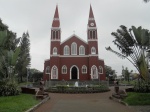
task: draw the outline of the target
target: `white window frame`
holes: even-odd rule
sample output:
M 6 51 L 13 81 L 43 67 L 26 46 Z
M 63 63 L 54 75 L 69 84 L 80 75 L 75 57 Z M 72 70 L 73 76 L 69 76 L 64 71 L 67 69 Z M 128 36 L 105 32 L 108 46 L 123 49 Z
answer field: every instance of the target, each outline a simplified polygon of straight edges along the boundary
M 53 49 L 53 55 L 57 55 L 57 48 L 55 46 Z
M 91 54 L 96 54 L 96 50 L 95 47 L 92 47 L 91 50 Z
M 84 64 L 82 67 L 82 74 L 86 74 L 87 72 L 87 68 Z
M 50 66 L 47 66 L 45 70 L 45 73 L 48 74 L 50 73 Z
M 101 66 L 99 66 L 99 70 L 100 72 L 98 73 L 103 74 L 103 67 Z
M 79 55 L 85 55 L 85 48 L 82 44 L 79 48 Z
M 74 41 L 71 45 L 71 55 L 77 55 L 77 45 Z
M 62 68 L 62 74 L 67 74 L 67 69 L 66 65 L 63 65 Z
M 58 79 L 58 70 L 57 66 L 54 65 L 51 69 L 51 79 Z
M 96 66 L 94 64 L 91 68 L 91 79 L 98 79 L 98 71 Z
M 67 44 L 64 48 L 64 55 L 69 55 L 70 53 L 69 45 L 68 47 Z

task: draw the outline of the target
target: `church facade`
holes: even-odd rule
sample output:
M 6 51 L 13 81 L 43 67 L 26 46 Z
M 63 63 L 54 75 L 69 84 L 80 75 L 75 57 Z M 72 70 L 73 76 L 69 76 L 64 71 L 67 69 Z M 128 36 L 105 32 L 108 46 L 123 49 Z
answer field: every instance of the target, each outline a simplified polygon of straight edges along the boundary
M 98 49 L 98 43 L 97 28 L 95 20 L 92 9 L 91 5 L 89 15 L 87 29 L 87 42 L 81 39 L 81 38 L 74 34 L 69 37 L 69 38 L 62 42 L 61 41 L 61 32 L 59 16 L 58 10 L 58 6 L 56 6 L 56 8 L 52 24 L 51 33 L 50 46 L 50 59 L 45 60 L 44 65 L 44 71 L 43 78 L 45 81 L 48 80 L 67 80 L 65 81 L 76 80 L 82 81 L 91 80 L 105 80 L 106 76 L 105 78 L 104 60 L 103 60 L 99 58 Z

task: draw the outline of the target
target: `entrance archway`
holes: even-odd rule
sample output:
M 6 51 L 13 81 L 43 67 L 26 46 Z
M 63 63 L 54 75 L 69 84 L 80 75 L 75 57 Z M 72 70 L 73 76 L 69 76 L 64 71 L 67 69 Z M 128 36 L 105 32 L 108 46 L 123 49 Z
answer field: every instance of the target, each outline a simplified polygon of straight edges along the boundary
M 71 75 L 72 79 L 77 79 L 77 68 L 75 67 L 73 67 L 71 71 Z
M 75 65 L 71 67 L 70 70 L 70 79 L 76 80 L 79 79 L 79 70 L 77 66 Z

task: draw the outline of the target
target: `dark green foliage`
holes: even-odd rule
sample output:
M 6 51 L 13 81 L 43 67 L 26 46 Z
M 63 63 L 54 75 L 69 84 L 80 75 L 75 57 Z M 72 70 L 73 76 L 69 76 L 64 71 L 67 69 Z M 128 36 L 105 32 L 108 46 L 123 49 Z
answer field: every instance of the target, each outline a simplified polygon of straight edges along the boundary
M 10 83 L 5 82 L 7 81 L 0 81 L 0 96 L 9 96 L 18 95 L 20 93 L 18 89 L 17 90 L 17 85 Z
M 128 92 L 127 95 L 128 95 L 123 101 L 129 104 L 130 105 L 150 105 L 150 93 L 138 93 L 132 92 Z

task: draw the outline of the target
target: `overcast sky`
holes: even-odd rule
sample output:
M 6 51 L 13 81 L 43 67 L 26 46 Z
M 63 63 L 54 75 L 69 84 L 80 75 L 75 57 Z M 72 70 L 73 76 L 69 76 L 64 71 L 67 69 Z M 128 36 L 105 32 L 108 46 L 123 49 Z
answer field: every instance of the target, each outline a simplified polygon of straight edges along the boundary
M 111 42 L 115 39 L 110 33 L 117 30 L 120 25 L 124 25 L 129 28 L 133 25 L 137 27 L 141 26 L 146 29 L 150 29 L 150 3 L 144 3 L 143 0 L 0 0 L 0 17 L 4 23 L 8 25 L 10 30 L 17 33 L 17 37 L 21 37 L 23 32 L 29 31 L 30 36 L 31 48 L 30 52 L 31 56 L 31 68 L 35 68 L 43 72 L 44 64 L 44 60 L 49 59 L 50 55 L 50 32 L 53 18 L 56 6 L 58 3 L 58 7 L 61 27 L 62 32 L 61 41 L 63 41 L 73 34 L 73 30 L 76 32 L 74 33 L 87 42 L 87 27 L 90 5 L 92 5 L 93 11 L 95 18 L 98 30 L 99 57 L 99 58 L 104 59 L 106 65 L 110 66 L 117 71 L 117 75 L 121 75 L 122 66 L 127 67 L 131 70 L 137 70 L 133 66 L 127 59 L 123 60 L 119 58 L 114 54 L 105 50 L 105 47 L 110 46 L 116 50 L 116 46 Z

